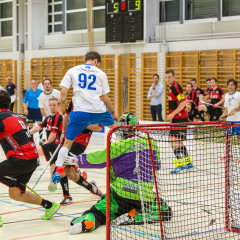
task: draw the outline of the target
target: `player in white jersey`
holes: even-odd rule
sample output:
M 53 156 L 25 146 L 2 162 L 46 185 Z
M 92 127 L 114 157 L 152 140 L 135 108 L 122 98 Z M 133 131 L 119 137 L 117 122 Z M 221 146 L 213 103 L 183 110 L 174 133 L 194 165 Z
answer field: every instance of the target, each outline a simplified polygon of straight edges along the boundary
M 60 149 L 56 163 L 56 166 L 62 166 L 65 158 L 68 154 L 74 139 L 85 129 L 91 124 L 100 124 L 104 126 L 110 126 L 114 124 L 114 119 L 117 120 L 118 116 L 113 107 L 111 101 L 107 95 L 110 91 L 110 90 L 106 74 L 98 68 L 101 62 L 101 58 L 98 53 L 93 51 L 87 53 L 85 56 L 86 64 L 76 66 L 67 71 L 67 72 L 60 84 L 62 88 L 61 92 L 62 112 L 67 98 L 67 93 L 70 87 L 73 86 L 73 97 L 72 99 L 74 107 L 73 111 L 69 114 L 70 120 L 67 128 L 65 141 L 63 147 Z M 56 172 L 52 177 L 53 183 L 58 183 L 60 180 L 60 175 Z M 107 107 L 109 111 L 106 110 Z
M 225 100 L 224 105 L 225 109 L 223 113 L 219 118 L 221 121 L 227 116 L 226 122 L 231 123 L 239 123 L 240 125 L 240 92 L 238 91 L 236 91 L 237 85 L 237 81 L 233 79 L 229 79 L 227 83 L 228 88 L 229 92 L 225 95 Z M 231 132 L 230 130 L 230 135 L 238 135 L 239 142 L 240 140 L 240 127 L 232 127 Z
M 54 98 L 60 99 L 60 91 L 57 90 L 52 88 L 52 83 L 50 79 L 44 79 L 42 83 L 43 83 L 44 91 L 40 94 L 39 99 L 39 106 L 41 113 L 43 116 L 45 118 L 50 115 L 51 115 L 51 112 L 49 106 L 49 99 Z

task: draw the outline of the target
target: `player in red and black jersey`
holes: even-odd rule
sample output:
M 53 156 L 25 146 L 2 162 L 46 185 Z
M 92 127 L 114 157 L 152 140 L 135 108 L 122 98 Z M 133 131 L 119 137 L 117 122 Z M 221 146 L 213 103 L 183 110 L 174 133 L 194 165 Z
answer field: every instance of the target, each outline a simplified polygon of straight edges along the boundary
M 188 114 L 186 108 L 186 99 L 183 93 L 182 87 L 175 80 L 175 73 L 173 69 L 167 70 L 165 75 L 166 81 L 169 87 L 168 97 L 169 105 L 169 114 L 166 119 L 169 120 L 173 123 L 179 123 L 188 122 Z M 169 142 L 172 148 L 177 159 L 178 160 L 174 160 L 176 168 L 170 173 L 179 173 L 186 170 L 193 168 L 193 165 L 186 148 L 183 143 L 183 140 L 186 139 L 187 129 L 179 130 L 175 130 L 171 129 L 169 133 Z M 180 125 L 176 127 L 181 127 Z
M 195 110 L 195 118 L 197 119 L 201 119 L 201 121 L 205 121 L 204 116 L 204 112 L 202 111 L 198 111 L 198 105 L 202 103 L 199 103 L 199 100 L 200 96 L 206 96 L 206 94 L 202 89 L 197 86 L 197 82 L 196 79 L 192 79 L 191 82 L 193 86 L 193 90 L 197 95 L 198 100 L 196 112 Z
M 199 110 L 203 110 L 204 112 L 208 112 L 210 115 L 210 121 L 219 121 L 219 118 L 222 114 L 222 109 L 218 107 L 223 105 L 224 99 L 224 94 L 223 90 L 219 87 L 217 85 L 217 79 L 215 78 L 211 78 L 211 88 L 209 96 L 207 94 L 205 98 L 206 100 L 210 99 L 213 106 L 200 105 L 199 108 Z
M 198 112 L 197 108 L 198 104 L 198 99 L 197 95 L 192 89 L 193 86 L 192 83 L 187 83 L 186 88 L 187 91 L 186 94 L 185 93 L 187 103 L 186 107 L 189 115 L 189 120 L 193 121 L 194 119 L 195 121 L 196 112 Z
M 211 78 L 207 78 L 206 80 L 207 88 L 207 93 L 209 96 L 210 98 L 210 93 L 212 89 L 211 82 Z M 206 98 L 206 100 L 207 100 L 207 99 Z
M 11 99 L 9 95 L 6 91 L 0 91 L 0 144 L 6 154 L 7 160 L 0 162 L 0 182 L 1 182 L 9 187 L 9 196 L 14 200 L 43 206 L 46 210 L 45 214 L 41 218 L 45 220 L 49 219 L 57 212 L 60 207 L 60 205 L 55 202 L 51 202 L 47 200 L 43 199 L 36 195 L 30 192 L 26 192 L 26 185 L 30 179 L 33 173 L 39 164 L 39 156 L 34 142 L 33 141 L 25 123 L 18 115 L 12 113 L 9 109 L 11 103 Z

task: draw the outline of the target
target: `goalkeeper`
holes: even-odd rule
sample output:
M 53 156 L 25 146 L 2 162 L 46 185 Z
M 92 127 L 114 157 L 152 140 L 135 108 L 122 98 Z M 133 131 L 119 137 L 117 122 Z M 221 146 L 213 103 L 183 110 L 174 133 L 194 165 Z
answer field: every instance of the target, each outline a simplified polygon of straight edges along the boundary
M 111 220 L 114 220 L 122 215 L 129 213 L 127 219 L 129 219 L 128 223 L 142 224 L 144 223 L 143 218 L 142 208 L 144 205 L 145 219 L 148 223 L 152 222 L 159 221 L 158 208 L 156 197 L 156 193 L 153 192 L 154 183 L 153 182 L 152 167 L 149 148 L 148 137 L 142 137 L 134 138 L 134 133 L 127 129 L 123 129 L 122 132 L 123 139 L 111 145 L 110 176 L 111 187 L 110 191 L 111 213 Z M 77 234 L 83 232 L 91 231 L 106 223 L 106 194 L 99 201 L 88 210 L 83 213 L 82 216 L 73 219 L 71 223 L 70 234 Z M 106 149 L 87 154 L 83 154 L 72 157 L 69 156 L 65 157 L 65 164 L 70 165 L 78 164 L 80 168 L 106 168 Z M 162 221 L 168 221 L 171 219 L 172 215 L 171 207 L 160 198 L 161 212 L 161 217 Z M 118 125 L 128 125 L 137 124 L 137 119 L 132 113 L 124 113 L 118 121 Z M 155 167 L 156 171 L 160 169 L 159 151 L 155 141 L 151 139 L 151 144 Z M 136 145 L 141 154 L 137 158 Z M 137 174 L 138 172 L 144 170 L 144 174 Z M 124 221 L 118 220 L 118 224 L 124 223 Z

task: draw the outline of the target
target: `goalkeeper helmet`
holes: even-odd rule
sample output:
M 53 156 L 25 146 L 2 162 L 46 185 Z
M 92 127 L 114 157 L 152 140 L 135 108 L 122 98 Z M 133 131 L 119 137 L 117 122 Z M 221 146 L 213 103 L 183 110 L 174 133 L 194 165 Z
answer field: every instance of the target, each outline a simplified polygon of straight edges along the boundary
M 120 117 L 117 122 L 117 125 L 134 125 L 138 124 L 138 121 L 134 114 L 130 113 L 127 112 L 120 116 Z M 126 138 L 129 134 L 131 130 L 129 129 L 121 128 L 123 129 L 119 129 L 120 136 L 124 138 Z
M 138 121 L 134 114 L 130 113 L 126 112 L 128 113 L 123 113 L 125 114 L 121 115 L 117 122 L 117 125 L 134 125 L 138 124 Z

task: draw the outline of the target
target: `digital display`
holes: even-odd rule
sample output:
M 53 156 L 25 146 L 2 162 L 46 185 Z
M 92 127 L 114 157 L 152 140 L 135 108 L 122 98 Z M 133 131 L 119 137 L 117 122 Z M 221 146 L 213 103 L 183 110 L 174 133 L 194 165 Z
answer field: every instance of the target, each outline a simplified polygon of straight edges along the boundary
M 143 31 L 143 17 L 144 19 L 143 6 L 144 0 L 106 0 L 106 42 L 119 42 L 123 43 L 128 42 L 134 42 L 138 40 L 143 40 L 144 36 Z
M 142 9 L 142 0 L 115 0 L 108 3 L 107 4 L 107 14 L 119 14 L 134 11 L 141 11 Z

